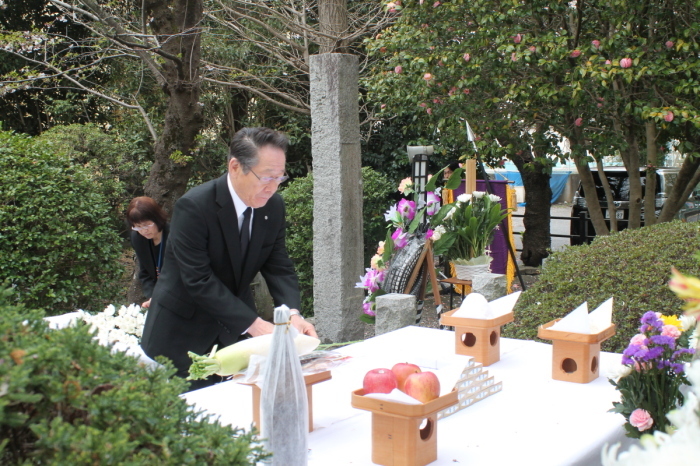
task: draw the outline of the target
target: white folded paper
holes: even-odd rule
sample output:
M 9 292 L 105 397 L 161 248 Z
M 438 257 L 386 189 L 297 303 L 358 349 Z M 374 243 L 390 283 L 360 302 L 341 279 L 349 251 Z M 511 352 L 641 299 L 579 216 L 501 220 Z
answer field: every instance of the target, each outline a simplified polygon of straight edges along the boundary
M 364 395 L 364 396 L 381 400 L 401 403 L 414 405 L 419 404 L 423 404 L 420 401 L 404 393 L 397 389 L 393 389 L 390 393 L 372 393 Z
M 587 302 L 583 303 L 562 319 L 550 327 L 550 329 L 560 331 L 583 334 L 593 334 L 598 333 L 607 328 L 611 325 L 612 319 L 613 298 L 611 297 L 592 312 L 589 315 Z
M 478 293 L 471 293 L 465 297 L 460 307 L 452 316 L 453 317 L 480 319 L 493 319 L 511 312 L 520 296 L 521 292 L 518 292 L 507 295 L 492 301 L 488 303 L 484 296 Z

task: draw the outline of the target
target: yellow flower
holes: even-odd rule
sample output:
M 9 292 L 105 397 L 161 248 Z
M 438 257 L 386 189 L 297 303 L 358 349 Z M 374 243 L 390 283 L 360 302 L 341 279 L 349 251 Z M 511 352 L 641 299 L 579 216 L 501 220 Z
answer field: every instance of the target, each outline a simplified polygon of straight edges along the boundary
M 377 253 L 378 254 L 382 255 L 384 252 L 384 246 L 385 242 L 384 241 L 380 241 L 378 244 Z
M 664 324 L 665 325 L 672 325 L 682 330 L 682 324 L 678 317 L 674 315 L 670 316 L 668 316 L 662 315 L 660 318 Z
M 678 297 L 687 302 L 683 307 L 687 314 L 691 315 L 700 314 L 700 280 L 694 277 L 685 276 L 673 268 L 672 271 L 672 276 L 669 282 L 669 288 L 676 293 Z
M 370 264 L 371 268 L 377 270 L 381 270 L 383 267 L 382 255 L 377 254 L 371 258 L 371 260 Z

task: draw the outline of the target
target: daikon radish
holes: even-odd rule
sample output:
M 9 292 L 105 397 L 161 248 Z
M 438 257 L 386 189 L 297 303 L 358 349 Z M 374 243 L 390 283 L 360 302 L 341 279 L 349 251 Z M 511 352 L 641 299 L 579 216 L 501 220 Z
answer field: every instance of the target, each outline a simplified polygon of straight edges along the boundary
M 269 334 L 243 340 L 217 351 L 215 347 L 210 356 L 202 356 L 191 352 L 187 353 L 193 361 L 189 369 L 187 380 L 204 379 L 213 374 L 224 376 L 235 374 L 248 366 L 251 354 L 268 356 L 273 335 Z M 307 335 L 299 334 L 294 339 L 296 349 L 299 356 L 312 352 L 320 343 L 319 339 Z

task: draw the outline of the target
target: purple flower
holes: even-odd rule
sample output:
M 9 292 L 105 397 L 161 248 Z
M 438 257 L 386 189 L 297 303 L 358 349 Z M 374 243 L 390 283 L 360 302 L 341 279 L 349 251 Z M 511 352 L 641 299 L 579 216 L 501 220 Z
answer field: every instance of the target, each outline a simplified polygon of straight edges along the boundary
M 642 324 L 646 324 L 652 328 L 659 329 L 663 327 L 663 323 L 658 317 L 655 312 L 651 311 L 647 311 L 644 315 L 641 320 Z M 643 330 L 642 333 L 646 333 Z
M 360 277 L 361 282 L 356 283 L 356 288 L 366 288 L 371 293 L 378 291 L 382 282 L 383 282 L 385 273 L 384 270 L 378 271 L 367 267 L 365 276 Z
M 397 209 L 401 216 L 406 219 L 411 220 L 415 217 L 416 210 L 416 206 L 415 202 L 405 199 L 401 199 L 398 204 Z
M 650 338 L 653 343 L 657 345 L 665 345 L 669 347 L 670 349 L 674 349 L 675 347 L 675 338 L 669 336 L 659 335 L 654 335 L 650 337 Z
M 433 229 L 428 229 L 425 236 L 427 240 L 432 238 L 434 231 Z
M 430 191 L 431 192 L 427 192 L 426 201 L 426 215 L 431 216 L 438 212 L 440 205 L 440 199 L 434 192 Z
M 370 316 L 376 316 L 376 314 L 372 308 L 373 307 L 373 303 L 371 302 L 366 302 L 364 303 L 363 304 L 363 312 L 366 314 Z
M 664 351 L 663 347 L 658 346 L 656 347 L 651 348 L 645 353 L 647 354 L 640 359 L 643 361 L 650 361 L 658 358 L 662 355 Z
M 681 363 L 671 363 L 670 365 L 675 373 L 678 374 L 682 373 L 684 370 L 684 365 Z
M 680 348 L 674 352 L 671 359 L 674 360 L 676 359 L 683 354 L 695 354 L 695 349 L 691 348 Z
M 394 203 L 384 215 L 386 221 L 389 222 L 396 223 L 400 223 L 401 221 L 401 214 L 398 212 L 396 203 L 395 205 Z
M 392 235 L 392 240 L 394 241 L 395 249 L 400 249 L 406 246 L 408 242 L 408 233 L 404 232 L 402 228 L 398 228 Z

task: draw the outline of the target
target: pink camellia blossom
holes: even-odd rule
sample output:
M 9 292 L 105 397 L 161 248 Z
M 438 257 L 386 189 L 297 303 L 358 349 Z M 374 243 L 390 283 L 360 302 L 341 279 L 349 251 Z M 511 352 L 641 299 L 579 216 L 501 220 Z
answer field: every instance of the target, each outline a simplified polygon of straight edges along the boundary
M 429 81 L 433 78 L 432 74 L 430 73 L 425 73 L 423 77 L 424 80 Z
M 401 74 L 403 70 L 402 66 L 400 65 L 399 65 L 394 68 L 394 72 L 397 74 Z
M 610 65 L 611 63 L 611 61 L 610 60 L 606 60 L 605 63 L 606 65 Z
M 470 93 L 470 89 L 467 88 L 463 90 L 463 93 L 468 95 Z
M 671 338 L 677 339 L 681 334 L 681 332 L 677 326 L 673 325 L 664 325 L 662 328 L 661 335 L 666 336 L 673 337 Z
M 673 48 L 674 44 L 674 42 L 669 40 L 665 44 L 666 47 L 670 49 L 671 48 Z
M 429 115 L 432 115 L 432 108 L 427 108 L 426 111 Z
M 433 191 L 428 191 L 426 197 L 426 215 L 430 216 L 434 215 L 439 210 L 440 206 L 440 197 L 436 195 Z
M 419 106 L 424 108 L 428 106 L 427 105 L 425 102 L 423 102 L 419 104 Z
M 386 108 L 386 104 L 381 104 L 380 107 L 382 109 Z
M 672 122 L 674 118 L 674 116 L 673 112 L 668 111 L 664 116 L 664 120 L 667 122 Z
M 415 216 L 416 210 L 416 206 L 415 202 L 407 199 L 401 199 L 398 204 L 397 209 L 401 216 L 405 219 L 412 220 Z
M 620 66 L 623 68 L 628 68 L 632 66 L 632 59 L 630 58 L 622 58 L 620 61 Z
M 591 43 L 595 49 L 599 49 L 600 47 L 600 41 L 598 40 L 593 40 Z
M 534 46 L 530 46 L 529 49 L 530 52 L 535 53 L 536 51 L 536 47 Z
M 511 60 L 514 62 L 518 60 L 517 55 L 515 52 L 512 52 L 511 56 Z
M 442 60 L 439 60 L 438 65 L 438 66 L 442 66 L 440 67 L 444 66 L 444 64 Z
M 571 52 L 570 55 L 572 58 L 576 58 L 580 56 L 581 55 L 581 51 L 577 49 Z
M 370 316 L 376 316 L 376 313 L 372 310 L 373 304 L 372 302 L 367 302 L 363 303 L 363 313 L 366 314 Z
M 521 43 L 522 39 L 522 35 L 519 33 L 513 37 L 513 39 L 514 43 L 518 44 Z
M 453 95 L 456 93 L 457 89 L 454 85 L 453 87 L 451 87 L 448 93 L 448 95 L 452 96 Z
M 580 127 L 582 124 L 582 118 L 580 117 L 576 119 L 574 123 L 576 125 L 574 126 Z
M 437 2 L 434 2 L 433 7 L 435 8 L 439 6 L 440 6 L 441 3 L 439 1 L 435 1 Z
M 392 235 L 392 239 L 394 242 L 394 249 L 400 249 L 405 247 L 408 241 L 408 233 L 404 232 L 402 228 L 398 228 Z
M 649 412 L 643 409 L 639 408 L 633 411 L 630 416 L 629 421 L 632 426 L 636 428 L 641 432 L 649 429 L 653 426 L 654 422 Z
M 438 98 L 434 98 L 436 99 L 433 99 L 433 103 L 437 104 L 441 104 L 443 103 L 442 99 Z
M 604 107 L 603 106 L 603 104 L 599 102 L 598 104 L 597 102 L 597 107 L 600 108 Z
M 469 53 L 465 53 L 463 56 L 463 59 L 467 62 L 469 62 L 471 57 Z

